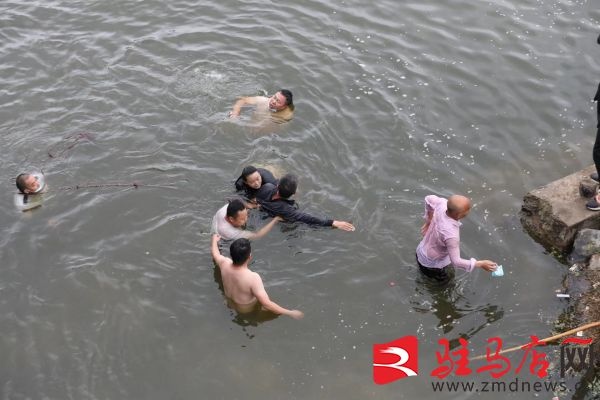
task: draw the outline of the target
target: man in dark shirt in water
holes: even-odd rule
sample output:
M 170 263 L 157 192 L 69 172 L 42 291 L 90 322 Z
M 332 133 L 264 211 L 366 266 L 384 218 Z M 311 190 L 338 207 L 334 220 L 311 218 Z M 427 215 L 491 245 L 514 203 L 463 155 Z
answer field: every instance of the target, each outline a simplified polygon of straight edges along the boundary
M 299 221 L 310 225 L 323 226 L 329 226 L 347 231 L 354 231 L 355 227 L 349 222 L 320 218 L 302 212 L 298 210 L 294 200 L 289 198 L 296 193 L 297 185 L 297 179 L 295 175 L 287 174 L 280 179 L 278 186 L 268 183 L 262 185 L 256 194 L 256 198 L 262 210 L 273 216 L 279 216 L 288 222 L 294 222 Z

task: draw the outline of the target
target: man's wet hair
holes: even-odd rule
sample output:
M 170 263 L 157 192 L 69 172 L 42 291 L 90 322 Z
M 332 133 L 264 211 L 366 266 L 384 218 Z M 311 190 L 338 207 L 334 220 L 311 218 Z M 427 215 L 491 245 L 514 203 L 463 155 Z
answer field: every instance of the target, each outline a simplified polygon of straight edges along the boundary
M 240 266 L 244 264 L 249 258 L 251 253 L 251 245 L 249 240 L 245 238 L 239 238 L 234 241 L 230 246 L 230 254 L 234 265 Z
M 249 165 L 251 166 L 246 166 L 242 171 L 241 178 L 245 181 L 247 177 L 255 172 L 259 171 L 258 170 L 256 167 Z
M 285 199 L 289 198 L 296 193 L 297 187 L 297 177 L 292 174 L 285 174 L 280 180 L 278 186 L 278 192 L 281 197 Z
M 245 209 L 246 207 L 243 201 L 239 199 L 231 199 L 228 204 L 227 209 L 226 216 L 228 217 L 235 218 L 239 212 Z
M 21 193 L 25 194 L 25 190 L 29 189 L 28 188 L 26 184 L 26 178 L 30 175 L 26 173 L 20 173 L 16 178 L 16 185 L 18 189 Z
M 286 100 L 286 105 L 290 107 L 293 107 L 293 95 L 291 91 L 286 89 L 281 89 L 280 92 L 285 98 Z

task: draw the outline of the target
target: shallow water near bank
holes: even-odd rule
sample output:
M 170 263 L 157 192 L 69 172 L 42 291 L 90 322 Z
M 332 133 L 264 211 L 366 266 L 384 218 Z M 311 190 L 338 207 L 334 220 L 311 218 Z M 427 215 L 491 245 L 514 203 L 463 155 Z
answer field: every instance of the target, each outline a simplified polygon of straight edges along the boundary
M 555 319 L 570 303 L 555 296 L 567 269 L 524 234 L 517 216 L 525 192 L 590 164 L 596 123 L 593 98 L 600 73 L 598 37 L 599 10 L 593 2 L 375 2 L 340 1 L 282 3 L 260 2 L 68 2 L 58 1 L 1 3 L 0 121 L 4 189 L 0 209 L 0 385 L 5 398 L 97 399 L 288 398 L 406 399 L 477 398 L 477 393 L 436 394 L 430 385 L 438 339 L 469 338 L 472 354 L 483 354 L 488 337 L 502 336 L 506 348 L 528 342 L 530 335 L 551 336 Z M 301 177 L 297 200 L 306 211 L 354 222 L 356 233 L 280 224 L 264 239 L 255 243 L 251 268 L 261 274 L 270 296 L 285 307 L 302 309 L 305 319 L 246 320 L 233 314 L 224 303 L 209 252 L 211 218 L 233 192 L 233 182 L 247 164 L 270 165 Z M 425 194 L 468 194 L 475 204 L 461 231 L 463 256 L 493 259 L 504 265 L 504 278 L 493 278 L 484 272 L 460 273 L 449 288 L 430 287 L 420 276 L 414 262 Z M 239 122 L 226 118 L 236 97 L 283 88 L 294 91 L 295 119 L 266 133 L 247 126 L 248 110 Z M 420 340 L 420 376 L 378 387 L 372 380 L 372 345 L 415 334 Z M 177 188 L 113 187 L 55 190 L 45 196 L 43 206 L 27 214 L 13 209 L 14 176 L 27 169 L 43 169 L 51 189 L 102 182 L 173 185 Z M 90 138 L 50 159 L 48 149 L 65 149 L 64 140 L 84 132 Z M 534 393 L 486 393 L 486 399 L 536 398 Z

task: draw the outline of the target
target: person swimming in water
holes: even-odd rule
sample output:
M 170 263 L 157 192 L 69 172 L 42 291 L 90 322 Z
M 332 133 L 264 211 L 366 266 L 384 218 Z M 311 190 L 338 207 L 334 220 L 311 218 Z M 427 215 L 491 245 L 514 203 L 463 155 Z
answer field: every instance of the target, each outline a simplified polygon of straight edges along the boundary
M 228 304 L 232 306 L 238 313 L 248 313 L 254 311 L 259 304 L 264 308 L 276 314 L 280 314 L 287 315 L 295 319 L 301 319 L 304 315 L 300 310 L 289 310 L 280 306 L 269 298 L 259 274 L 250 270 L 248 266 L 251 259 L 251 245 L 248 239 L 242 238 L 235 240 L 230 246 L 230 250 L 231 258 L 221 255 L 218 247 L 218 243 L 221 238 L 217 233 L 212 235 L 211 250 L 212 258 L 220 269 L 225 296 L 228 298 Z
M 255 232 L 243 229 L 246 225 L 248 218 L 248 210 L 245 203 L 240 199 L 232 199 L 230 202 L 219 209 L 213 218 L 211 229 L 213 233 L 218 233 L 224 240 L 232 240 L 240 238 L 246 238 L 252 240 L 261 238 L 267 234 L 281 218 L 277 217 L 273 218 L 270 222 Z
M 44 191 L 45 187 L 45 180 L 43 174 L 39 173 L 22 173 L 17 176 L 15 181 L 18 189 L 21 194 L 36 194 Z
M 242 108 L 248 106 L 255 106 L 255 113 L 258 117 L 259 120 L 261 116 L 269 116 L 272 121 L 279 123 L 290 121 L 294 115 L 294 111 L 293 96 L 291 91 L 286 89 L 281 89 L 272 96 L 271 97 L 263 96 L 251 96 L 239 98 L 234 104 L 232 110 L 229 114 L 229 118 L 236 118 L 240 116 Z
M 355 230 L 354 225 L 349 222 L 317 217 L 300 211 L 295 201 L 291 198 L 296 192 L 298 184 L 298 178 L 292 174 L 285 174 L 279 181 L 277 185 L 267 183 L 261 186 L 256 195 L 256 199 L 262 210 L 272 216 L 279 216 L 286 222 L 302 222 L 309 225 L 318 226 L 331 227 L 350 232 Z
M 264 168 L 257 168 L 253 166 L 247 166 L 242 171 L 240 177 L 236 180 L 235 185 L 237 191 L 245 191 L 245 197 L 249 200 L 255 200 L 256 194 L 263 184 L 270 183 L 277 186 L 278 181 L 275 177 L 272 172 Z
M 14 203 L 18 210 L 23 211 L 29 211 L 42 205 L 42 198 L 41 194 L 45 192 L 47 188 L 44 175 L 41 173 L 21 173 L 16 177 L 15 182 L 19 192 L 14 195 Z

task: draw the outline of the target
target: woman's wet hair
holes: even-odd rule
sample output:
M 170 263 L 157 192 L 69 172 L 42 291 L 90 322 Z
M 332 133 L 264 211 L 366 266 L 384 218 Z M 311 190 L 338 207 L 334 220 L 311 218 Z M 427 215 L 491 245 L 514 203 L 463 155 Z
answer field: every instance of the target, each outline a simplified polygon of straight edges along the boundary
M 242 171 L 241 178 L 245 181 L 247 177 L 255 172 L 259 171 L 258 170 L 256 167 L 249 165 L 251 166 L 246 166 Z
M 243 265 L 247 261 L 250 256 L 251 252 L 251 245 L 249 240 L 245 238 L 241 238 L 234 241 L 230 246 L 230 253 L 233 264 L 238 266 Z
M 244 210 L 246 207 L 243 201 L 239 199 L 231 199 L 227 207 L 227 209 L 226 216 L 229 217 L 234 218 L 237 216 L 238 212 Z

